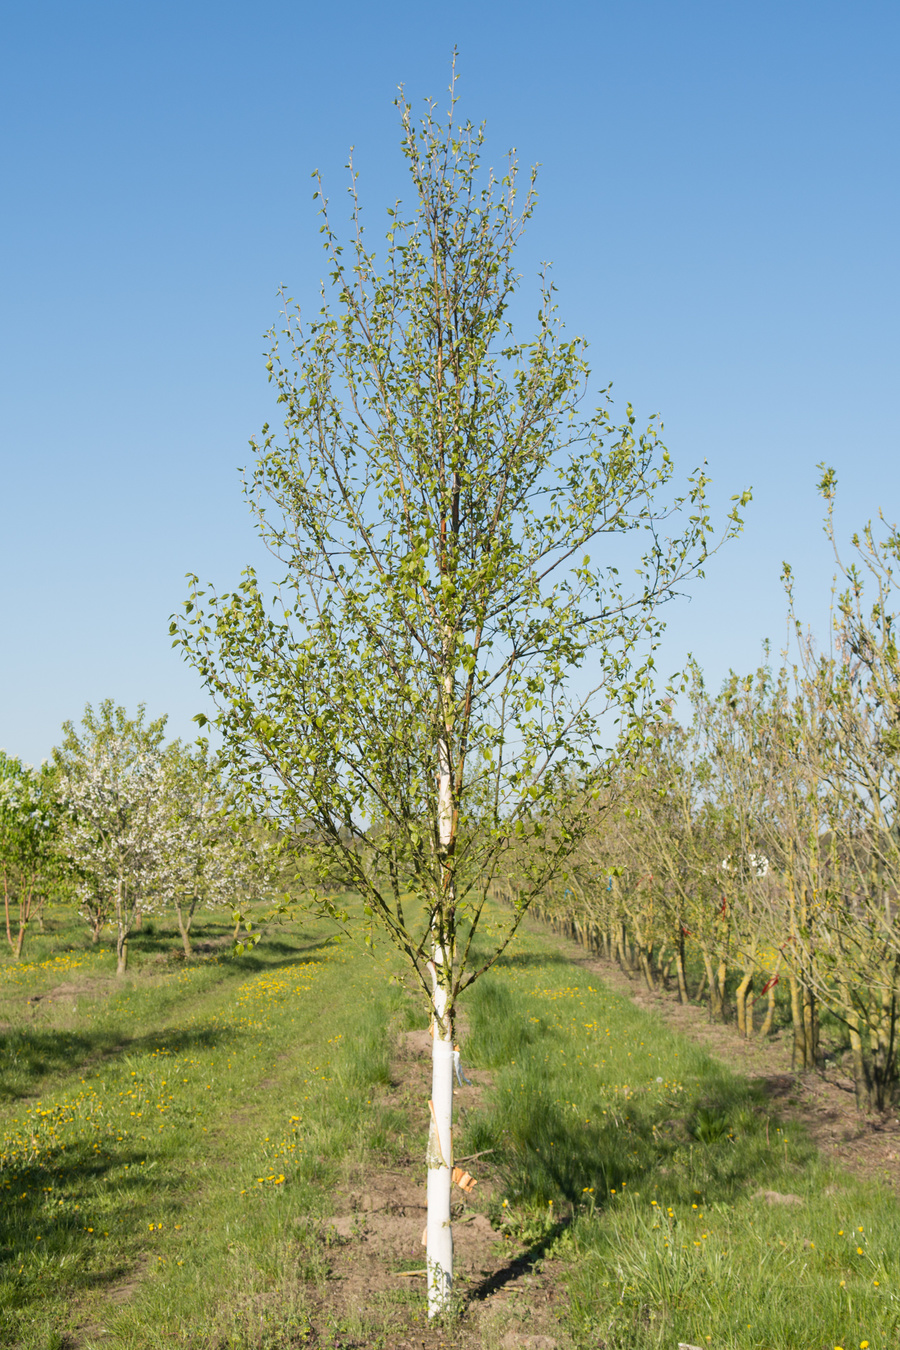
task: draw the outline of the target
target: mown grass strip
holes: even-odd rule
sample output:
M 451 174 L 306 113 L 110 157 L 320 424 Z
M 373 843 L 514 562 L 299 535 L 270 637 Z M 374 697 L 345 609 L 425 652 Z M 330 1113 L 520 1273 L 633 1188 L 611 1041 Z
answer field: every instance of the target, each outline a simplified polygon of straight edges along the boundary
M 5 1273 L 0 1285 L 0 1332 L 5 1343 L 42 1349 L 80 1325 L 82 1342 L 124 1347 L 171 1344 L 200 1344 L 248 1344 L 245 1323 L 302 1324 L 305 1278 L 316 1276 L 313 1244 L 303 1245 L 303 1222 L 332 1211 L 334 1185 L 373 1143 L 390 1144 L 372 1089 L 387 1077 L 389 1033 L 402 996 L 387 983 L 392 961 L 332 942 L 325 930 L 288 931 L 247 957 L 145 969 L 121 987 L 78 997 L 77 1026 L 66 1031 L 69 1066 L 49 1051 L 56 1029 L 23 1021 L 6 1031 L 7 1101 L 0 1111 L 0 1181 L 6 1201 L 0 1228 Z M 49 1004 L 45 1019 L 73 1020 L 63 1003 Z
M 814 1350 L 867 1345 L 886 1350 L 900 1341 L 900 1210 L 893 1196 L 831 1170 L 820 1161 L 801 1128 L 778 1121 L 761 1091 L 561 957 L 552 940 L 532 933 L 497 970 L 494 978 L 472 989 L 468 1051 L 473 1063 L 494 1069 L 497 1084 L 492 1108 L 468 1124 L 471 1149 L 493 1148 L 502 1162 L 505 1191 L 494 1212 L 496 1221 L 567 1259 L 572 1331 L 578 1344 L 642 1350 L 685 1342 L 718 1350 Z M 770 1205 L 760 1191 L 782 1197 Z

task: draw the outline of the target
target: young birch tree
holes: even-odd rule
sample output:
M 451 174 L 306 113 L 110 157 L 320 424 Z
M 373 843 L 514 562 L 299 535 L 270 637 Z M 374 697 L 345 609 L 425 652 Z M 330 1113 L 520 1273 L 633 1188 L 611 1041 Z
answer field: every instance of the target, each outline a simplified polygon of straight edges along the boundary
M 216 701 L 218 727 L 236 775 L 266 815 L 319 855 L 324 876 L 341 876 L 410 962 L 432 1011 L 433 1065 L 427 1169 L 427 1258 L 429 1315 L 447 1308 L 452 1282 L 451 1188 L 455 1010 L 460 994 L 503 952 L 530 901 L 560 868 L 579 837 L 581 812 L 603 773 L 598 717 L 638 701 L 647 685 L 660 604 L 701 567 L 711 542 L 702 471 L 689 480 L 684 497 L 666 496 L 674 470 L 653 424 L 640 433 L 633 414 L 615 428 L 606 403 L 587 417 L 578 415 L 589 374 L 583 341 L 563 336 L 545 276 L 534 338 L 518 342 L 508 319 L 518 284 L 512 253 L 534 205 L 534 183 L 519 202 L 514 157 L 501 177 L 481 172 L 482 131 L 454 126 L 452 110 L 442 125 L 432 104 L 419 126 L 401 95 L 402 145 L 412 182 L 412 209 L 391 208 L 383 263 L 368 246 L 351 166 L 351 241 L 341 244 L 319 187 L 330 280 L 309 326 L 286 300 L 284 332 L 273 336 L 268 368 L 285 418 L 282 438 L 265 426 L 245 488 L 263 538 L 285 567 L 275 600 L 267 600 L 252 569 L 234 594 L 204 593 L 195 577 L 184 624 L 172 628 Z M 473 944 L 489 887 L 510 850 L 529 859 L 505 929 L 478 960 Z M 638 576 L 631 589 L 619 578 L 616 562 Z M 663 523 L 683 504 L 672 538 Z

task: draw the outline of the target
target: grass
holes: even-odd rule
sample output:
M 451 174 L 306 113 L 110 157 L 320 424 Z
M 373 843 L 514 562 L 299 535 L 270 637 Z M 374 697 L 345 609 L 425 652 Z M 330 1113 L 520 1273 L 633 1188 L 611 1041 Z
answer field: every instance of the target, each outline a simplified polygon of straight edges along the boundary
M 199 1350 L 280 1350 L 291 1346 L 383 1345 L 392 1318 L 409 1325 L 422 1294 L 404 1285 L 351 1317 L 327 1313 L 332 1251 L 321 1240 L 321 1220 L 336 1211 L 335 1191 L 361 1169 L 424 1153 L 425 1122 L 383 1102 L 394 1029 L 422 1022 L 392 975 L 400 968 L 389 953 L 331 939 L 324 926 L 285 927 L 252 953 L 234 960 L 212 945 L 228 930 L 208 921 L 196 936 L 209 950 L 191 962 L 177 959 L 178 935 L 161 921 L 132 941 L 132 973 L 117 983 L 110 945 L 93 948 L 61 911 L 46 935 L 34 935 L 24 965 L 0 965 L 0 1252 L 0 1344 L 35 1350 L 192 1346 Z M 716 1350 L 886 1349 L 900 1344 L 900 1212 L 892 1195 L 828 1170 L 800 1128 L 779 1121 L 760 1092 L 562 957 L 551 937 L 533 932 L 468 997 L 463 1063 L 492 1071 L 494 1089 L 486 1104 L 459 1121 L 466 1155 L 491 1149 L 476 1170 L 499 1181 L 491 1214 L 509 1254 L 561 1260 L 571 1345 L 610 1350 L 673 1350 L 679 1341 Z M 798 1197 L 800 1202 L 766 1205 L 762 1190 Z M 501 1343 L 484 1314 L 484 1346 Z
M 391 959 L 364 957 L 316 930 L 286 932 L 248 957 L 158 963 L 159 924 L 123 985 L 115 982 L 113 952 L 79 947 L 76 930 L 63 925 L 54 937 L 72 950 L 52 954 L 52 938 L 34 942 L 26 965 L 4 967 L 0 981 L 3 1098 L 0 1108 L 0 1186 L 6 1199 L 0 1220 L 0 1343 L 43 1350 L 81 1327 L 79 1343 L 128 1347 L 187 1343 L 240 1347 L 301 1344 L 308 1328 L 308 1290 L 325 1277 L 320 1249 L 303 1227 L 333 1209 L 335 1185 L 374 1147 L 405 1148 L 394 1118 L 384 1121 L 374 1092 L 387 1076 L 389 1029 L 404 996 L 388 983 Z M 48 998 L 61 985 L 72 992 Z
M 468 1125 L 472 1150 L 494 1147 L 504 1159 L 504 1198 L 494 1212 L 499 1223 L 566 1259 L 572 1330 L 578 1344 L 636 1350 L 687 1343 L 722 1350 L 817 1350 L 821 1347 L 886 1347 L 900 1344 L 900 1209 L 892 1195 L 829 1170 L 818 1158 L 801 1128 L 777 1121 L 762 1093 L 650 1016 L 607 991 L 578 967 L 562 961 L 544 937 L 526 937 L 490 984 L 475 985 L 470 1003 L 469 1059 L 496 1072 L 495 1104 Z M 757 1194 L 765 1189 L 797 1200 L 770 1205 Z

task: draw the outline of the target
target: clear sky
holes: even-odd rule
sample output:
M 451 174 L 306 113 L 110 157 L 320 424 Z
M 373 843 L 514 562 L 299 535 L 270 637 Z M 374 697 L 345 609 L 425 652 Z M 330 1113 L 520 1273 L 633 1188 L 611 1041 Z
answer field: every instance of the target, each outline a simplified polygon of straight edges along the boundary
M 900 455 L 897 425 L 900 6 L 847 0 L 647 0 L 540 3 L 459 0 L 447 6 L 169 0 L 33 0 L 4 7 L 0 21 L 3 210 L 0 214 L 0 445 L 3 463 L 0 745 L 36 763 L 57 743 L 61 722 L 103 698 L 169 715 L 172 734 L 193 735 L 192 715 L 208 706 L 194 674 L 169 646 L 168 619 L 184 598 L 188 570 L 227 589 L 259 554 L 235 469 L 248 461 L 247 441 L 274 412 L 264 367 L 265 331 L 278 319 L 277 285 L 313 305 L 323 265 L 310 172 L 319 167 L 338 202 L 351 144 L 372 222 L 404 187 L 394 91 L 445 99 L 451 49 L 459 46 L 461 116 L 487 121 L 489 161 L 516 145 L 523 163 L 541 162 L 540 204 L 519 256 L 525 275 L 550 258 L 568 329 L 588 335 L 595 378 L 644 414 L 660 411 L 679 471 L 707 459 L 719 502 L 752 483 L 755 495 L 743 538 L 712 562 L 692 601 L 672 608 L 663 665 L 673 670 L 692 649 L 716 686 L 728 669 L 754 666 L 763 637 L 784 638 L 781 559 L 794 563 L 804 615 L 824 629 L 831 573 L 815 488 L 817 461 L 838 469 L 838 528 L 847 535 L 882 508 L 890 521 L 899 517 Z

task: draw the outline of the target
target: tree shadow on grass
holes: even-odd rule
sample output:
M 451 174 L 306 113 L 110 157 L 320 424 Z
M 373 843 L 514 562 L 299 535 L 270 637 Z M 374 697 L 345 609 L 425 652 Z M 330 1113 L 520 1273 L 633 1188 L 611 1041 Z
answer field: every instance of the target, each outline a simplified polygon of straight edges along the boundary
M 331 945 L 325 940 L 298 948 L 296 944 L 285 942 L 274 942 L 266 941 L 263 947 L 229 958 L 236 971 L 244 974 L 283 970 L 287 967 L 312 963 L 320 963 L 327 959 L 327 955 L 316 955 L 316 953 L 325 953 Z M 279 960 L 268 959 L 270 953 L 287 953 Z
M 90 1067 L 124 1054 L 138 1054 L 157 1049 L 173 1053 L 186 1050 L 211 1049 L 225 1040 L 233 1041 L 244 1035 L 236 1025 L 195 1026 L 188 1030 L 173 1029 L 136 1035 L 129 1034 L 122 1025 L 77 1030 L 43 1027 L 33 1024 L 0 1030 L 0 1103 L 18 1100 L 34 1095 L 48 1077 Z M 329 944 L 328 939 L 299 947 L 288 942 L 267 945 L 265 954 L 248 953 L 235 958 L 226 978 L 244 979 L 254 974 L 289 971 L 293 967 L 323 962 Z M 286 953 L 281 959 L 268 959 L 274 950 Z M 39 1003 L 52 996 L 52 992 L 38 997 Z M 112 976 L 110 982 L 113 989 L 117 987 Z M 84 991 L 93 995 L 95 989 Z
M 209 1026 L 151 1032 L 141 1035 L 123 1035 L 121 1028 L 75 1032 L 55 1029 L 17 1028 L 0 1033 L 0 1101 L 13 1101 L 31 1097 L 40 1083 L 50 1075 L 64 1072 L 68 1075 L 124 1056 L 160 1051 L 171 1054 L 215 1049 L 224 1040 L 234 1041 L 244 1034 L 238 1028 Z
M 7 1275 L 0 1305 L 3 1312 L 64 1293 L 67 1298 L 85 1289 L 109 1288 L 133 1271 L 152 1245 L 150 1223 L 159 1224 L 177 1218 L 184 1204 L 183 1179 L 157 1156 L 150 1141 L 141 1149 L 131 1143 L 105 1148 L 80 1140 L 29 1154 L 17 1160 L 7 1157 L 0 1166 L 0 1266 Z
M 573 962 L 561 953 L 541 951 L 533 952 L 514 951 L 503 956 L 497 963 L 497 969 L 508 967 L 522 969 L 529 969 L 535 967 L 564 967 L 571 969 Z
M 176 930 L 149 931 L 145 929 L 132 934 L 129 940 L 131 956 L 139 969 L 163 958 L 177 962 L 215 953 L 237 963 L 253 958 L 253 952 L 232 957 L 230 948 L 233 932 L 231 927 L 217 926 L 214 932 L 209 927 L 193 931 L 191 935 L 192 958 L 185 957 L 181 936 Z M 256 968 L 274 964 L 265 957 L 271 953 L 291 956 L 296 960 L 305 959 L 305 953 L 320 951 L 330 946 L 330 939 L 303 942 L 301 934 L 300 940 L 287 938 L 265 938 L 260 953 L 256 958 Z
M 177 930 L 158 928 L 149 922 L 141 929 L 132 931 L 128 940 L 130 960 L 147 960 L 159 955 L 167 955 L 177 949 L 182 949 L 181 937 Z
M 650 1190 L 664 1204 L 720 1201 L 730 1204 L 749 1187 L 771 1184 L 773 1172 L 804 1166 L 814 1154 L 814 1147 L 799 1129 L 784 1128 L 775 1144 L 767 1126 L 772 1124 L 771 1108 L 759 1086 L 713 1074 L 674 1100 L 648 1088 L 635 1090 L 627 1099 L 617 1099 L 598 1081 L 598 1091 L 590 1101 L 579 1090 L 579 1105 L 564 1100 L 565 1088 L 543 1081 L 532 1069 L 517 1092 L 505 1091 L 502 1078 L 491 1109 L 467 1121 L 467 1142 L 474 1152 L 493 1146 L 509 1197 L 538 1205 L 566 1202 L 577 1209 L 608 1206 L 625 1192 Z
M 554 1244 L 570 1225 L 571 1219 L 562 1219 L 548 1226 L 547 1231 L 518 1255 L 510 1259 L 508 1263 L 468 1289 L 466 1296 L 468 1302 L 482 1302 L 512 1282 L 524 1276 L 534 1269 L 551 1250 Z

